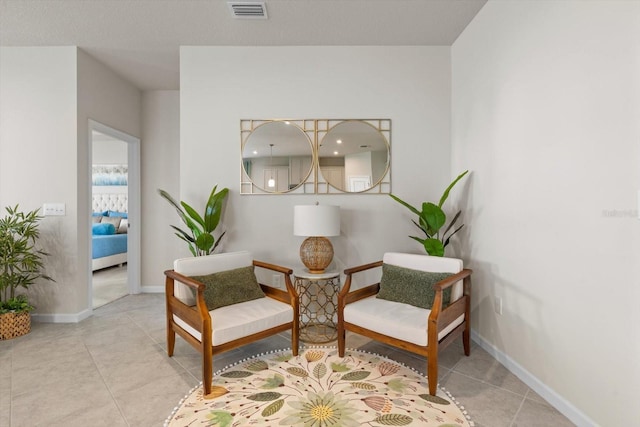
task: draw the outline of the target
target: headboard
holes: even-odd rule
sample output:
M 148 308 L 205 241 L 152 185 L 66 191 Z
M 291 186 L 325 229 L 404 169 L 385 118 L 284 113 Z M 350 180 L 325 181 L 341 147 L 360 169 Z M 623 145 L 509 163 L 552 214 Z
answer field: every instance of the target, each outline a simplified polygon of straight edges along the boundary
M 116 193 L 106 194 L 98 193 L 92 195 L 92 212 L 103 212 L 109 210 L 120 212 L 128 212 L 128 196 L 126 193 L 122 193 L 114 194 Z

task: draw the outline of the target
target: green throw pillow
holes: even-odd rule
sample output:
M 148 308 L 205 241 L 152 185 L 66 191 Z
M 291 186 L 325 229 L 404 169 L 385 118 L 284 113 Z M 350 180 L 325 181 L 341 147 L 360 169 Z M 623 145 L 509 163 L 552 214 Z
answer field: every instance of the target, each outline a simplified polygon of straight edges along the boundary
M 194 276 L 193 279 L 197 280 L 205 285 L 204 297 L 207 307 L 210 311 L 222 307 L 265 297 L 265 295 L 258 283 L 255 275 L 253 266 L 239 268 L 215 273 L 204 276 Z
M 435 298 L 434 284 L 435 284 L 454 274 L 453 273 L 433 272 L 429 272 L 401 267 L 389 264 L 383 264 L 382 269 L 383 273 L 380 283 L 380 290 L 376 298 L 403 303 L 422 308 L 431 309 Z M 443 307 L 449 304 L 451 295 L 451 288 L 449 287 L 443 291 Z

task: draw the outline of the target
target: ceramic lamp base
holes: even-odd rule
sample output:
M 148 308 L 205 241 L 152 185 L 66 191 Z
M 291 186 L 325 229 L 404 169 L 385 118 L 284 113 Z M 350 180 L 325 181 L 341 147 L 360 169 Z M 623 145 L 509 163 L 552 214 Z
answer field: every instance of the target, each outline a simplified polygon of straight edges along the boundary
M 308 269 L 311 274 L 322 274 L 331 262 L 334 254 L 331 242 L 325 237 L 315 237 L 309 237 L 304 240 L 300 248 L 300 257 L 302 262 Z

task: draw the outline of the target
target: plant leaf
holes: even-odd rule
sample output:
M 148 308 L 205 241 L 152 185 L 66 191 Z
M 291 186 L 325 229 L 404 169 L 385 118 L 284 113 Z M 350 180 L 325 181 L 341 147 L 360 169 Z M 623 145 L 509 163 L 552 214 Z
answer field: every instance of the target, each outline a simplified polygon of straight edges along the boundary
M 462 224 L 462 225 L 452 232 L 446 239 L 443 244 L 443 247 L 445 247 L 449 244 L 451 237 L 457 233 L 458 231 L 464 227 L 464 224 Z
M 430 236 L 436 235 L 441 227 L 445 224 L 446 220 L 446 216 L 440 207 L 430 202 L 425 202 L 422 206 L 422 211 L 420 214 L 421 222 L 422 224 L 423 220 L 426 225 L 427 234 Z
M 224 188 L 217 193 L 215 193 L 217 186 L 214 186 L 205 208 L 204 227 L 206 231 L 212 232 L 219 224 L 222 213 L 224 200 L 229 192 L 228 188 Z
M 446 189 L 440 199 L 439 204 L 438 206 L 441 207 L 448 197 L 450 191 L 458 181 L 468 173 L 468 170 L 466 170 L 457 177 Z
M 392 194 L 389 194 L 393 199 L 407 208 L 415 214 L 419 216 L 420 215 L 420 211 L 416 208 L 412 206 L 398 197 Z
M 266 377 L 265 382 L 261 387 L 261 388 L 266 389 L 272 389 L 277 388 L 283 385 L 284 385 L 285 381 L 283 376 L 279 374 L 275 374 L 273 377 L 267 378 Z
M 188 215 L 199 224 L 204 228 L 205 228 L 204 220 L 202 218 L 192 207 L 182 200 L 180 203 Z
M 429 255 L 434 256 L 440 256 L 440 257 L 444 256 L 444 247 L 443 243 L 439 240 L 434 238 L 424 240 L 424 246 L 425 250 Z
M 443 238 L 447 233 L 453 226 L 456 222 L 461 214 L 462 211 L 461 210 L 456 213 L 456 214 L 443 233 Z
M 206 252 L 210 251 L 211 247 L 214 245 L 215 241 L 214 237 L 211 234 L 207 233 L 202 233 L 196 240 L 196 245 L 201 251 Z

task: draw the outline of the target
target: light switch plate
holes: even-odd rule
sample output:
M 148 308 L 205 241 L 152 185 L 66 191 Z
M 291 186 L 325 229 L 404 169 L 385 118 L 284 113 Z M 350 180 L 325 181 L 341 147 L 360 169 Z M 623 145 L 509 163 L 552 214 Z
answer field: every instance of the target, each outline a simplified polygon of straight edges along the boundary
M 63 203 L 45 203 L 43 206 L 43 215 L 46 216 L 62 216 L 66 215 L 66 211 L 65 204 Z

